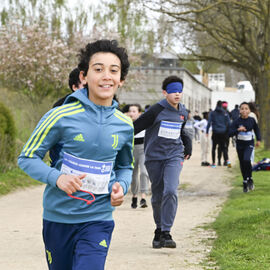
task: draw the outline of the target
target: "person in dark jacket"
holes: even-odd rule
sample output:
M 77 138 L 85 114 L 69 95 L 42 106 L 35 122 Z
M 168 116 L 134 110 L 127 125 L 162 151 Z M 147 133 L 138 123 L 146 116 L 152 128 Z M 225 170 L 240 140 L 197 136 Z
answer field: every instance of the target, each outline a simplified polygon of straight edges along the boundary
M 249 103 L 243 102 L 240 106 L 240 116 L 238 119 L 234 120 L 230 127 L 229 136 L 237 136 L 236 144 L 236 148 L 240 164 L 240 167 L 243 179 L 243 192 L 247 192 L 254 189 L 254 185 L 252 177 L 251 155 L 253 151 L 254 147 L 254 136 L 253 129 L 256 136 L 257 141 L 256 146 L 260 146 L 261 137 L 259 128 L 254 118 L 248 116 L 250 112 Z
M 217 104 L 216 108 L 214 111 L 210 113 L 206 130 L 207 137 L 208 136 L 209 129 L 211 125 L 212 127 L 212 167 L 216 168 L 215 157 L 215 153 L 217 145 L 220 149 L 220 151 L 218 151 L 218 165 L 221 165 L 221 153 L 224 153 L 224 163 L 228 164 L 228 153 L 226 150 L 226 144 L 228 136 L 229 127 L 230 123 L 230 119 L 228 114 L 222 107 L 222 101 L 218 101 Z
M 230 112 L 231 121 L 233 121 L 239 118 L 240 115 L 239 106 L 240 105 L 236 104 L 234 109 Z M 233 136 L 232 139 L 232 144 L 234 148 L 236 145 L 236 136 Z
M 81 82 L 79 77 L 80 71 L 78 68 L 76 68 L 72 70 L 69 75 L 69 86 L 72 92 L 73 92 L 79 89 L 83 88 L 83 83 Z M 65 96 L 61 98 L 56 102 L 54 103 L 53 108 L 56 107 L 61 106 L 64 102 L 68 95 L 69 97 L 70 93 Z
M 231 116 L 231 120 L 233 121 L 239 118 L 240 115 L 239 106 L 240 105 L 236 104 L 234 109 L 232 110 L 230 114 Z
M 188 113 L 183 104 L 180 103 L 183 89 L 183 80 L 176 76 L 169 76 L 163 82 L 162 87 L 165 98 L 159 102 L 153 105 L 140 117 L 134 123 L 134 133 L 136 134 L 145 129 L 144 149 L 145 153 L 145 164 L 151 183 L 152 196 L 151 200 L 153 211 L 154 220 L 156 225 L 155 235 L 152 244 L 152 248 L 176 248 L 176 243 L 172 238 L 170 232 L 176 215 L 178 203 L 178 192 L 179 178 L 184 159 L 189 159 L 192 151 L 192 143 L 190 138 L 186 133 L 184 127 L 187 120 Z

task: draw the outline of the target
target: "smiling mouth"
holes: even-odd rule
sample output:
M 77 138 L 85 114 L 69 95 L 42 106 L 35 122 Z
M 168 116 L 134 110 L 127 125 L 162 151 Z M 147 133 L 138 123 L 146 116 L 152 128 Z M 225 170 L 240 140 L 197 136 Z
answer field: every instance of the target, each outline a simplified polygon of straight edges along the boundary
M 112 87 L 113 87 L 113 85 L 109 85 L 108 84 L 104 85 L 100 85 L 98 86 L 104 89 L 108 89 Z

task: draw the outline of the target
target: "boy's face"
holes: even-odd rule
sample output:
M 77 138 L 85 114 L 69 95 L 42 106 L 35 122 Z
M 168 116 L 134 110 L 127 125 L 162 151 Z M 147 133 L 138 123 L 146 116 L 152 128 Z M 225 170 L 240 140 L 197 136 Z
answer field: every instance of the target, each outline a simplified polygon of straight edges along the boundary
M 175 108 L 178 108 L 178 104 L 180 103 L 182 96 L 182 92 L 172 93 L 168 94 L 165 90 L 163 90 L 163 94 L 166 98 L 169 104 Z
M 121 71 L 121 62 L 119 58 L 115 54 L 108 52 L 99 52 L 92 55 L 89 64 L 89 68 L 86 76 L 84 77 L 82 71 L 80 75 L 80 79 L 88 84 L 89 94 L 89 99 L 94 103 L 98 105 L 107 106 L 111 106 L 113 97 L 117 90 L 119 86 L 122 86 L 124 81 L 120 81 Z
M 131 106 L 129 107 L 128 116 L 134 121 L 141 115 L 141 111 L 140 113 L 139 110 L 137 106 Z

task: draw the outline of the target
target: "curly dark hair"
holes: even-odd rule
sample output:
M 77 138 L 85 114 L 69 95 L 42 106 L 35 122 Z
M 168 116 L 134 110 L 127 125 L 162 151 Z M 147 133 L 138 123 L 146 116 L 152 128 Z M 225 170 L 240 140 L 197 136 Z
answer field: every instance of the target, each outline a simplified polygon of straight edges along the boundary
M 182 79 L 178 77 L 173 75 L 174 76 L 170 76 L 164 79 L 164 81 L 162 83 L 162 90 L 166 90 L 167 85 L 173 82 L 180 82 L 184 88 L 184 83 Z
M 87 74 L 91 57 L 96 53 L 101 52 L 109 52 L 114 54 L 120 59 L 121 65 L 121 80 L 125 80 L 126 76 L 127 76 L 130 64 L 128 60 L 128 57 L 126 49 L 118 46 L 118 42 L 115 40 L 108 40 L 104 39 L 102 40 L 98 40 L 94 42 L 90 43 L 87 44 L 85 48 L 80 50 L 78 68 L 82 71 L 83 71 L 85 76 Z

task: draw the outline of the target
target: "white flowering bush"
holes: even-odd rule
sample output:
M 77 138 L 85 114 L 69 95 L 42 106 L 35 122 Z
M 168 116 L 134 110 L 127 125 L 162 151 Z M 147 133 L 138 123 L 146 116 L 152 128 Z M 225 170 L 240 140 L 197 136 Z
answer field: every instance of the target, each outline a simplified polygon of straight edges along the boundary
M 17 24 L 7 26 L 2 26 L 0 30 L 0 78 L 5 87 L 14 89 L 25 93 L 35 102 L 39 99 L 51 94 L 59 96 L 59 92 L 67 88 L 68 74 L 74 68 L 76 56 L 76 52 L 68 47 L 63 40 L 58 39 L 54 36 L 47 33 L 47 29 L 37 24 L 22 26 Z

